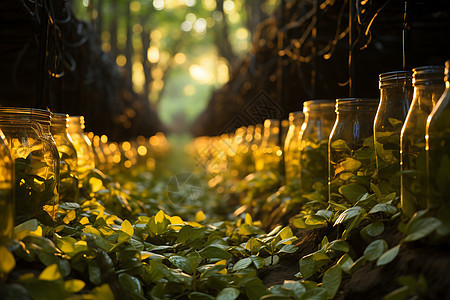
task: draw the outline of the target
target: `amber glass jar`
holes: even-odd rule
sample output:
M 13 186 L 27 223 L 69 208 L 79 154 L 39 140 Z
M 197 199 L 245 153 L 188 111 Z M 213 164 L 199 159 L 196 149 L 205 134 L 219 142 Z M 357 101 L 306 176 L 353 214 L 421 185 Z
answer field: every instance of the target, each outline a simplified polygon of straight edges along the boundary
M 60 163 L 60 187 L 59 189 L 60 201 L 65 202 L 78 202 L 78 183 L 77 160 L 77 154 L 72 139 L 68 133 L 68 129 L 69 115 L 64 114 L 54 113 L 51 122 L 51 132 L 59 153 Z
M 380 101 L 374 123 L 374 136 L 377 172 L 375 178 L 375 182 L 379 187 L 382 193 L 385 194 L 396 192 L 396 195 L 400 195 L 400 132 L 409 109 L 413 94 L 412 79 L 412 72 L 408 71 L 397 71 L 379 74 Z
M 429 116 L 427 120 L 426 133 L 426 144 L 427 172 L 429 184 L 429 196 L 428 208 L 433 211 L 439 210 L 437 215 L 444 214 L 449 210 L 450 204 L 450 85 L 449 78 L 450 60 L 445 63 L 445 91 Z M 448 218 L 448 215 L 443 215 L 443 219 Z M 439 209 L 444 207 L 445 205 L 446 209 Z
M 280 123 L 279 120 L 273 119 L 267 119 L 264 123 L 264 132 L 263 139 L 261 145 L 257 151 L 255 159 L 255 167 L 256 171 L 271 171 L 276 174 L 279 175 L 282 152 L 278 142 L 279 138 Z
M 10 146 L 11 155 L 15 164 L 15 199 L 16 215 L 15 222 L 18 224 L 30 219 L 36 218 L 44 224 L 51 225 L 56 219 L 59 196 L 58 192 L 59 184 L 59 154 L 50 132 L 50 124 L 51 114 L 49 111 L 27 108 L 12 108 L 2 107 L 0 110 L 0 127 L 3 131 Z
M 312 191 L 319 192 L 325 201 L 327 190 L 327 176 L 328 172 L 327 165 L 328 138 L 336 118 L 335 109 L 335 100 L 310 100 L 303 103 L 303 110 L 305 117 L 299 136 L 300 154 L 300 180 L 301 190 L 305 196 Z
M 14 231 L 14 218 L 15 210 L 14 187 L 14 165 L 7 143 L 6 139 L 2 131 L 0 130 L 0 205 L 0 245 L 6 245 L 12 240 Z
M 295 112 L 291 112 L 289 115 L 289 119 L 290 125 L 286 137 L 284 145 L 285 176 L 287 185 L 294 185 L 298 186 L 300 177 L 300 168 L 299 163 L 300 159 L 299 142 L 299 135 L 304 119 L 304 114 L 300 111 Z
M 72 139 L 74 146 L 76 150 L 78 163 L 77 168 L 79 180 L 79 187 L 82 183 L 82 181 L 91 170 L 95 168 L 95 160 L 94 153 L 92 147 L 91 142 L 84 132 L 84 116 L 69 116 L 69 125 L 68 130 L 69 134 Z
M 328 152 L 328 189 L 329 201 L 336 202 L 347 202 L 354 204 L 359 196 L 369 190 L 369 183 L 375 169 L 375 156 L 373 148 L 373 124 L 379 101 L 378 99 L 345 98 L 336 100 L 336 121 L 329 137 Z
M 413 69 L 413 78 L 414 94 L 412 103 L 401 132 L 401 153 L 400 157 L 401 173 L 401 204 L 402 210 L 405 215 L 410 217 L 418 210 L 426 208 L 428 195 L 427 191 L 426 168 L 425 140 L 426 126 L 427 119 L 444 90 L 443 67 L 439 66 L 426 66 Z

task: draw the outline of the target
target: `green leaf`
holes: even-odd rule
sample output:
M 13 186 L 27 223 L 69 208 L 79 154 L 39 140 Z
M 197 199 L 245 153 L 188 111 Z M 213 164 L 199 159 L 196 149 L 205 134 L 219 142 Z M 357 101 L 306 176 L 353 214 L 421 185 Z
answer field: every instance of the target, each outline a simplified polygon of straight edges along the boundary
M 344 254 L 339 260 L 337 263 L 341 268 L 344 272 L 348 273 L 350 269 L 354 262 L 352 258 L 347 254 Z
M 246 268 L 252 263 L 252 259 L 248 257 L 243 259 L 242 259 L 235 263 L 233 267 L 233 271 L 238 271 Z
M 212 246 L 208 246 L 199 252 L 199 254 L 203 257 L 207 259 L 212 259 L 216 258 L 228 260 L 229 259 L 232 257 L 232 254 L 218 247 Z
M 257 269 L 259 269 L 263 267 L 264 265 L 264 258 L 254 255 L 250 256 L 250 259 L 251 257 L 253 263 Z
M 350 151 L 350 149 L 347 144 L 343 139 L 339 139 L 334 141 L 331 143 L 331 148 L 342 150 L 346 150 Z
M 62 276 L 60 272 L 57 264 L 52 264 L 44 269 L 39 276 L 39 279 L 42 280 L 53 281 L 62 279 Z
M 336 240 L 331 242 L 327 245 L 326 250 L 332 250 L 344 252 L 348 252 L 349 250 L 349 246 L 347 242 L 342 240 Z
M 137 278 L 126 273 L 122 273 L 117 277 L 119 277 L 119 281 L 123 288 L 127 291 L 137 295 L 143 296 L 143 291 L 141 283 L 138 278 Z
M 7 274 L 14 269 L 16 262 L 14 257 L 10 251 L 4 246 L 0 246 L 0 273 L 3 274 Z
M 218 295 L 216 298 L 216 300 L 234 300 L 238 298 L 240 293 L 240 292 L 238 289 L 230 287 L 223 289 Z
M 411 291 L 408 287 L 404 286 L 405 287 L 401 287 L 391 292 L 384 297 L 383 296 L 383 300 L 402 300 L 407 299 L 407 298 L 411 292 Z
M 342 212 L 336 220 L 333 226 L 346 222 L 346 221 L 362 214 L 366 211 L 365 210 L 358 206 L 354 206 Z
M 174 255 L 176 256 L 171 256 L 168 260 L 178 268 L 189 274 L 193 274 L 193 269 L 192 271 L 191 265 L 187 258 L 180 256 L 178 256 Z
M 214 300 L 214 297 L 211 296 L 207 294 L 199 292 L 193 292 L 188 295 L 188 299 L 193 300 Z
M 361 230 L 361 234 L 362 233 L 366 234 L 371 237 L 376 237 L 383 233 L 384 229 L 384 225 L 383 222 L 378 221 L 374 221 L 376 222 L 371 223 Z
M 122 231 L 131 237 L 134 233 L 134 230 L 131 224 L 128 220 L 124 220 L 121 226 L 121 231 Z
M 380 266 L 385 265 L 393 261 L 399 253 L 400 245 L 398 245 L 390 249 L 384 253 L 378 258 L 377 262 L 377 266 Z
M 352 173 L 356 171 L 361 167 L 362 163 L 359 161 L 349 157 L 347 157 L 341 164 L 344 169 Z
M 285 245 L 277 252 L 290 253 L 294 253 L 296 252 L 298 248 L 296 246 L 292 245 Z
M 352 183 L 341 186 L 339 189 L 339 193 L 341 193 L 349 202 L 354 204 L 355 203 L 367 192 L 367 189 L 363 186 L 359 184 L 355 183 Z
M 328 292 L 326 289 L 322 288 L 314 288 L 308 290 L 300 296 L 300 300 L 323 300 L 327 299 Z
M 342 271 L 340 266 L 338 265 L 334 265 L 334 266 L 327 270 L 324 275 L 323 278 L 322 283 L 322 287 L 326 289 L 328 293 L 328 298 L 333 299 L 338 290 L 341 282 L 342 276 Z
M 25 237 L 31 232 L 33 232 L 37 230 L 38 226 L 38 222 L 36 219 L 32 219 L 20 224 L 15 227 L 14 232 L 15 237 L 17 240 L 21 240 Z
M 376 205 L 369 211 L 369 214 L 373 214 L 379 212 L 383 212 L 390 215 L 397 213 L 397 209 L 395 206 L 388 204 L 384 203 L 380 203 Z
M 104 284 L 100 286 L 93 289 L 93 293 L 96 297 L 96 299 L 109 300 L 115 300 L 114 294 L 108 284 Z
M 375 260 L 381 256 L 386 250 L 388 247 L 387 243 L 383 239 L 379 239 L 374 241 L 367 246 L 364 252 L 364 256 L 367 260 L 371 261 Z
M 407 235 L 404 241 L 409 242 L 418 240 L 427 236 L 436 230 L 442 223 L 441 221 L 436 218 L 432 217 L 424 217 L 426 218 L 411 219 L 406 228 L 406 233 Z
M 265 247 L 267 245 L 259 239 L 251 237 L 247 242 L 245 246 L 245 249 L 250 251 L 251 253 L 255 253 L 261 250 L 261 248 Z

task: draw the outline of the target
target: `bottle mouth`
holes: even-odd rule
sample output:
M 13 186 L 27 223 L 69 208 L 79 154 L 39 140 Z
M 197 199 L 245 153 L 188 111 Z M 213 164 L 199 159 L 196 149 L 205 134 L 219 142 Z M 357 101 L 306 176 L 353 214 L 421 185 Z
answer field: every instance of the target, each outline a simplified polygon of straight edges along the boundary
M 50 125 L 50 121 L 52 117 L 52 113 L 49 111 L 41 109 L 21 107 L 0 107 L 0 121 L 15 122 L 19 121 L 26 122 L 36 122 L 42 125 Z
M 413 69 L 413 86 L 420 84 L 442 83 L 444 79 L 444 67 L 442 66 L 422 66 Z
M 367 98 L 339 98 L 341 99 L 336 99 L 335 109 L 336 113 L 340 112 L 341 111 L 377 111 L 379 103 L 379 99 Z
M 324 111 L 333 112 L 335 104 L 335 100 L 326 99 L 323 99 L 319 100 L 309 100 L 304 102 L 303 105 L 303 111 L 305 114 L 310 111 Z
M 444 73 L 445 77 L 444 79 L 445 81 L 449 81 L 450 80 L 449 75 L 450 64 L 450 60 L 447 60 L 445 63 L 445 68 Z
M 59 126 L 68 127 L 69 125 L 69 115 L 67 114 L 58 113 L 54 113 L 51 120 L 51 125 L 54 126 Z
M 412 80 L 413 76 L 411 71 L 393 71 L 391 72 L 381 73 L 379 76 L 379 87 L 381 88 L 385 86 L 394 85 L 399 85 L 403 86 L 406 85 L 411 86 L 412 84 Z

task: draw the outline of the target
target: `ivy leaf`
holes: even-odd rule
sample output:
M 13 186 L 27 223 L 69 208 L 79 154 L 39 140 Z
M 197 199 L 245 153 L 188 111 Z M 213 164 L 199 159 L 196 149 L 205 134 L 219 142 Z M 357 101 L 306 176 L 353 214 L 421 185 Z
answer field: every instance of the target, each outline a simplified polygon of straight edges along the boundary
M 3 274 L 7 274 L 12 270 L 14 269 L 16 262 L 14 257 L 10 251 L 4 246 L 0 246 L 0 273 Z
M 216 258 L 228 260 L 229 259 L 232 257 L 232 254 L 218 247 L 212 246 L 208 246 L 199 252 L 199 254 L 203 257 L 207 259 L 211 259 Z
M 240 293 L 240 292 L 238 289 L 230 287 L 223 289 L 218 295 L 216 298 L 216 300 L 233 300 L 237 299 Z
M 400 246 L 401 245 L 398 245 L 390 249 L 384 253 L 378 258 L 377 262 L 377 266 L 380 266 L 385 265 L 393 261 L 397 256 L 399 252 Z
M 74 280 L 69 280 L 64 282 L 64 289 L 69 293 L 77 293 L 82 290 L 85 286 L 85 285 L 84 281 L 76 279 L 72 279 Z
M 242 259 L 235 263 L 233 267 L 233 271 L 238 271 L 246 268 L 252 263 L 252 259 L 248 257 L 243 259 Z
M 372 223 L 371 223 L 361 230 L 361 234 L 366 234 L 371 237 L 376 237 L 383 233 L 384 229 L 384 225 L 383 222 L 377 221 Z
M 341 186 L 339 189 L 339 193 L 341 193 L 349 202 L 353 204 L 357 202 L 367 191 L 367 189 L 361 185 L 356 183 L 351 183 Z
M 251 255 L 250 258 L 251 258 L 254 265 L 255 265 L 256 269 L 259 269 L 263 267 L 265 263 L 264 260 L 264 258 L 254 255 Z
M 364 252 L 364 256 L 367 260 L 371 261 L 375 260 L 381 256 L 386 250 L 388 247 L 387 243 L 383 239 L 379 239 L 374 241 L 367 246 Z
M 178 268 L 189 274 L 193 274 L 193 269 L 192 271 L 191 265 L 187 258 L 180 256 L 174 255 L 169 258 L 169 261 L 173 264 Z
M 117 277 L 119 277 L 119 281 L 122 286 L 125 290 L 137 295 L 143 296 L 143 291 L 141 283 L 138 278 L 137 278 L 126 273 L 122 273 Z
M 250 251 L 251 253 L 255 253 L 259 251 L 264 247 L 266 246 L 266 244 L 260 240 L 252 237 L 247 242 L 245 246 L 245 249 Z
M 193 292 L 189 294 L 188 297 L 189 300 L 214 300 L 214 297 L 211 296 L 207 294 L 199 292 Z
M 322 283 L 322 287 L 326 289 L 328 293 L 328 298 L 334 298 L 334 297 L 338 290 L 341 282 L 342 276 L 342 271 L 339 265 L 334 265 L 334 266 L 327 270 L 324 275 L 323 278 Z
M 394 215 L 398 211 L 396 207 L 392 205 L 384 203 L 380 203 L 376 205 L 369 211 L 369 214 L 373 214 L 379 212 L 383 212 L 390 215 Z
M 348 157 L 341 163 L 341 164 L 344 169 L 348 171 L 353 173 L 359 169 L 361 167 L 362 163 L 359 161 L 355 159 Z
M 341 268 L 344 272 L 348 273 L 350 269 L 354 262 L 352 258 L 347 254 L 344 254 L 338 261 L 337 263 Z

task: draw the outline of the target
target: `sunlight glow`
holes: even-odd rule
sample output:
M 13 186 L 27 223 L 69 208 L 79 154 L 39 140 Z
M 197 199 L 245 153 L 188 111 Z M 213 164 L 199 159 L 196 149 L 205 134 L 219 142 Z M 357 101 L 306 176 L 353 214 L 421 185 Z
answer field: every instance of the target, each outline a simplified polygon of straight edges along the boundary
M 163 0 L 153 0 L 153 5 L 156 10 L 160 10 L 164 9 L 164 7 L 165 5 Z
M 181 25 L 181 29 L 186 32 L 189 32 L 192 28 L 192 23 L 188 21 L 184 21 Z
M 152 63 L 156 63 L 158 62 L 160 57 L 159 50 L 157 47 L 152 46 L 148 49 L 147 53 L 147 57 L 149 62 Z
M 116 59 L 116 61 L 117 65 L 121 66 L 125 66 L 125 65 L 127 61 L 126 57 L 123 55 L 118 55 Z
M 206 31 L 206 26 L 207 24 L 205 19 L 203 18 L 198 18 L 194 24 L 194 29 L 196 32 L 204 34 Z
M 210 83 L 214 80 L 214 76 L 210 71 L 205 68 L 201 66 L 195 64 L 190 66 L 189 71 L 190 76 L 195 80 L 201 83 Z
M 177 64 L 182 64 L 186 62 L 186 55 L 183 53 L 180 52 L 178 53 L 174 56 L 174 62 Z
M 227 13 L 231 12 L 235 7 L 235 5 L 233 1 L 231 0 L 228 0 L 224 1 L 223 5 L 224 9 Z
M 184 1 L 185 3 L 188 7 L 192 7 L 195 6 L 196 2 L 195 0 L 186 0 Z

